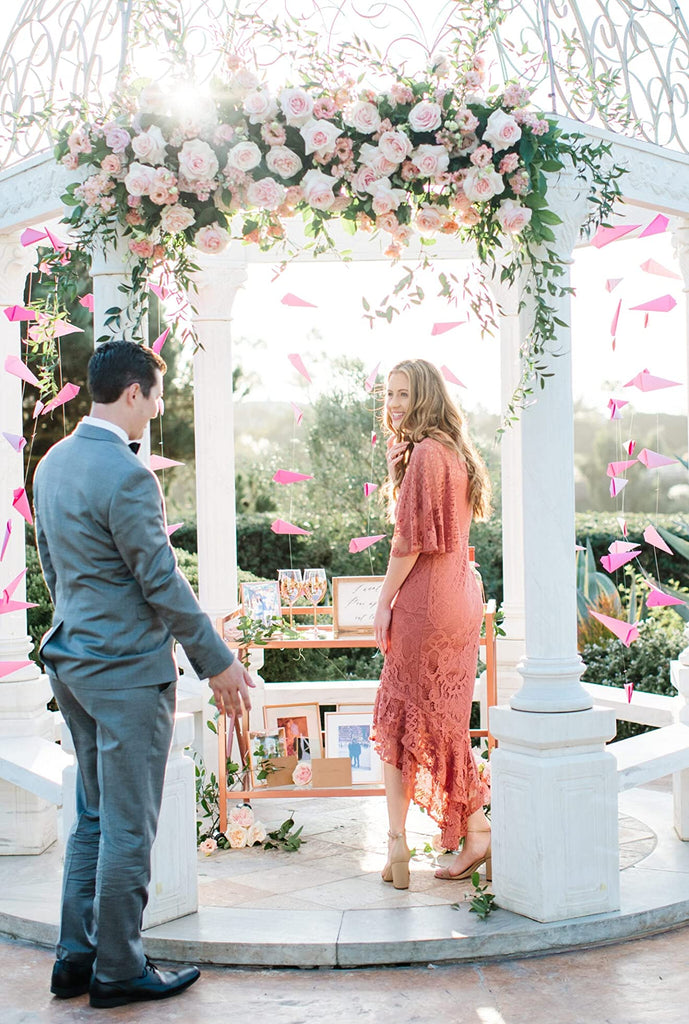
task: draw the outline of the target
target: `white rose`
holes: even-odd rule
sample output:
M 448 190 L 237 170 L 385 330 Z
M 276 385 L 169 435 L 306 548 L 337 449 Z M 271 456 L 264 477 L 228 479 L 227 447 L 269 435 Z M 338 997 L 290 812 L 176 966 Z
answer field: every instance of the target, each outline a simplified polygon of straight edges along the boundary
M 288 125 L 295 126 L 301 126 L 311 119 L 313 110 L 313 99 L 304 89 L 296 88 L 282 90 L 279 97 L 279 103 Z
M 378 110 L 375 104 L 367 101 L 358 101 L 345 109 L 343 116 L 345 123 L 362 134 L 372 134 L 376 132 L 380 126 L 381 120 Z
M 259 124 L 273 119 L 277 113 L 277 102 L 265 90 L 258 90 L 251 93 L 245 97 L 243 105 L 244 114 L 249 118 L 250 123 L 255 124 Z
M 397 163 L 388 159 L 382 151 L 379 146 L 374 146 L 366 143 L 361 146 L 360 153 L 360 159 L 362 163 L 372 168 L 379 177 L 386 177 L 394 172 L 397 168 Z
M 396 130 L 394 131 L 388 131 L 381 134 L 378 145 L 381 152 L 385 158 L 397 164 L 402 162 L 406 157 L 410 155 L 412 148 L 412 144 L 406 133 Z
M 166 93 L 156 83 L 151 83 L 142 89 L 138 99 L 138 109 L 142 113 L 158 115 L 166 113 L 168 108 L 168 101 Z
M 418 168 L 419 177 L 434 177 L 446 171 L 449 165 L 449 153 L 445 147 L 437 145 L 424 144 L 417 147 L 412 153 L 410 158 L 413 164 Z
M 201 227 L 194 237 L 194 245 L 202 252 L 213 254 L 223 251 L 231 241 L 231 237 L 227 231 L 216 224 Z
M 502 176 L 497 173 L 492 166 L 481 168 L 471 166 L 464 180 L 463 185 L 464 193 L 469 202 L 485 201 L 504 191 L 504 184 Z
M 397 209 L 402 201 L 406 198 L 406 194 L 405 190 L 392 188 L 390 181 L 386 178 L 380 178 L 372 182 L 369 186 L 367 190 L 373 197 L 373 209 L 376 215 L 382 215 L 393 211 Z
M 230 92 L 243 96 L 256 89 L 259 84 L 258 78 L 250 71 L 245 67 L 240 67 L 232 77 L 229 84 Z
M 286 146 L 272 146 L 266 155 L 266 167 L 273 173 L 278 175 L 284 179 L 289 179 L 301 171 L 303 165 L 300 157 Z
M 194 223 L 195 219 L 193 211 L 181 204 L 176 204 L 166 207 L 162 212 L 160 221 L 162 230 L 167 233 L 174 234 L 181 232 Z
M 204 141 L 197 139 L 184 141 L 179 156 L 179 163 L 180 173 L 189 181 L 207 181 L 213 179 L 218 170 L 219 164 L 214 150 Z
M 435 131 L 440 127 L 442 118 L 442 113 L 440 105 L 431 101 L 421 101 L 412 108 L 409 113 L 408 119 L 410 127 L 414 132 L 423 133 Z
M 137 158 L 144 163 L 153 164 L 164 164 L 166 153 L 166 142 L 159 127 L 152 124 L 145 132 L 134 137 L 130 143 Z
M 515 118 L 499 109 L 493 112 L 488 119 L 483 136 L 483 141 L 488 143 L 497 151 L 508 148 L 518 142 L 522 134 L 521 129 Z
M 255 168 L 261 162 L 261 153 L 260 149 L 254 142 L 248 141 L 242 141 L 233 146 L 228 153 L 227 166 L 239 171 L 247 172 Z
M 267 836 L 265 826 L 259 821 L 257 821 L 249 828 L 246 843 L 247 846 L 263 843 Z
M 270 177 L 266 177 L 253 182 L 248 186 L 246 195 L 249 203 L 254 206 L 264 209 L 271 210 L 275 210 L 281 205 L 284 200 L 286 191 L 285 187 Z
M 342 129 L 337 128 L 332 122 L 325 120 L 317 120 L 313 119 L 300 127 L 299 131 L 305 141 L 305 154 L 308 155 L 313 152 L 321 153 L 327 153 L 333 150 L 335 141 L 342 133 Z
M 124 184 L 128 193 L 133 196 L 140 196 L 147 195 L 154 180 L 154 171 L 152 167 L 135 162 L 130 165 L 129 171 L 124 179 Z
M 367 193 L 370 185 L 381 176 L 369 165 L 364 164 L 360 166 L 351 179 L 351 185 L 354 190 L 359 193 Z
M 510 234 L 516 234 L 520 232 L 530 220 L 532 215 L 531 209 L 516 201 L 508 198 L 501 201 L 499 209 L 497 213 L 497 218 L 500 224 L 505 231 Z
M 333 188 L 335 182 L 333 178 L 316 169 L 310 169 L 302 178 L 300 184 L 306 202 L 315 209 L 326 210 L 332 206 L 335 199 Z

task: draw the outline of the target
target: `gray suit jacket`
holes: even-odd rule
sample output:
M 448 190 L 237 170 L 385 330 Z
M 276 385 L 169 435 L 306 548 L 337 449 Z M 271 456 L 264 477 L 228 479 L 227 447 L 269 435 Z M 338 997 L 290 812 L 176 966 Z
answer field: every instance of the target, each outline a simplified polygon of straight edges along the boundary
M 98 686 L 110 689 L 170 682 L 178 676 L 173 651 L 173 637 L 181 642 L 199 678 L 217 674 L 231 664 L 233 657 L 198 604 L 192 590 L 178 568 L 166 531 L 162 495 L 156 476 L 142 464 L 124 442 L 111 431 L 82 423 L 73 434 L 56 444 L 41 461 L 34 476 L 34 498 L 37 545 L 45 578 L 55 609 L 52 627 L 42 640 L 40 653 L 48 669 L 68 685 Z

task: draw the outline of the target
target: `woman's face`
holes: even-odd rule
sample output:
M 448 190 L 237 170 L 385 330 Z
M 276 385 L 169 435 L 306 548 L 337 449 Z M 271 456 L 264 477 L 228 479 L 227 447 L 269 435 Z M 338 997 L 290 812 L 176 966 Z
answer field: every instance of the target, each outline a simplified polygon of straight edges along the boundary
M 402 422 L 410 407 L 410 388 L 408 375 L 402 371 L 396 371 L 389 374 L 386 399 L 386 411 L 389 422 L 395 432 L 399 430 Z

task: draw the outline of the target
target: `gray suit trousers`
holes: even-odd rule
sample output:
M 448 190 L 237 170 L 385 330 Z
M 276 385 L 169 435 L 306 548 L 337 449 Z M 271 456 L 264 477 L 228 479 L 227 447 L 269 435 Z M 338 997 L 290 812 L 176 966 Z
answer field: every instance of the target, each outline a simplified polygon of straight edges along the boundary
M 95 960 L 95 974 L 102 981 L 118 981 L 140 976 L 146 964 L 140 931 L 150 877 L 151 848 L 154 841 L 173 726 L 176 688 L 175 683 L 134 687 L 118 690 L 78 686 L 72 689 L 51 674 L 51 685 L 78 754 L 77 817 L 66 846 L 62 900 L 62 914 L 57 956 L 86 964 Z

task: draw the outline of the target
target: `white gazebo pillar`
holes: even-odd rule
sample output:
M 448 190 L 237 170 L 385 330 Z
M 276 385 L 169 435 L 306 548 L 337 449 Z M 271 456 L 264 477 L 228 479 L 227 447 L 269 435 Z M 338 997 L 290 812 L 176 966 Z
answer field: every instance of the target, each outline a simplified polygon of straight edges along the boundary
M 522 514 L 526 653 L 518 668 L 524 682 L 507 707 L 495 707 L 490 716 L 491 730 L 500 743 L 492 761 L 493 792 L 492 805 L 495 894 L 500 906 L 543 922 L 613 911 L 619 907 L 619 875 L 617 829 L 617 783 L 614 757 L 605 750 L 605 743 L 616 731 L 613 711 L 594 708 L 579 679 L 585 667 L 577 651 L 573 443 L 573 406 L 571 384 L 571 330 L 560 327 L 543 361 L 554 375 L 521 416 Z M 585 196 L 573 177 L 563 176 L 549 190 L 550 207 L 563 218 L 554 247 L 569 260 L 586 210 Z M 552 301 L 559 319 L 571 323 L 569 296 Z M 558 283 L 569 285 L 568 273 Z
M 28 666 L 0 679 L 0 751 L 4 738 L 36 737 L 53 740 L 54 718 L 46 706 L 52 695 L 48 681 L 32 661 Z M 39 796 L 0 779 L 0 854 L 37 854 L 42 852 L 56 839 L 57 825 L 55 807 Z M 13 491 L 24 486 L 24 458 L 0 436 L 0 494 L 2 498 L 2 512 L 0 516 L 0 545 L 4 539 L 7 520 L 11 522 L 12 532 L 0 569 L 0 591 L 26 568 L 24 519 L 12 508 Z M 0 431 L 21 436 L 24 432 L 22 410 L 22 380 L 3 369 L 7 355 L 22 358 L 19 324 L 0 316 Z M 14 234 L 0 236 L 0 306 L 22 304 L 26 278 L 33 268 L 36 253 L 23 248 Z M 26 661 L 32 648 L 32 641 L 27 632 L 26 611 L 20 610 L 0 616 L 0 661 Z M 25 601 L 26 589 L 24 579 L 13 594 L 14 600 Z

